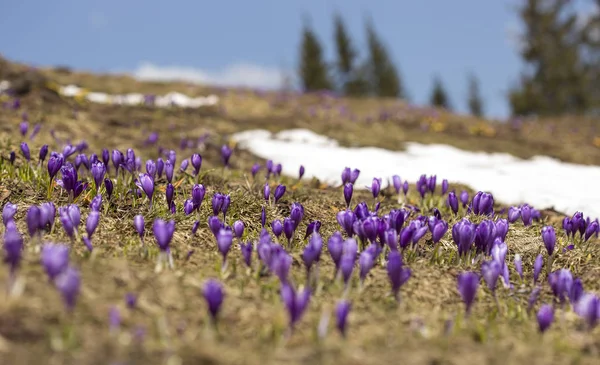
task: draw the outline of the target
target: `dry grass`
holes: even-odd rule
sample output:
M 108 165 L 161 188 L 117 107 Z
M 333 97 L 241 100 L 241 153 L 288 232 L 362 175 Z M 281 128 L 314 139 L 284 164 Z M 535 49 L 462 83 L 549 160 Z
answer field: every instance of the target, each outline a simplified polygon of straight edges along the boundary
M 201 153 L 204 157 L 202 182 L 208 190 L 199 219 L 202 224 L 195 237 L 190 231 L 196 216 L 185 216 L 180 208 L 190 192 L 191 179 L 180 174 L 175 177 L 183 182 L 177 190 L 176 232 L 172 245 L 176 268 L 158 273 L 154 271 L 156 249 L 152 247 L 149 259 L 139 256 L 139 240 L 132 226 L 133 215 L 143 213 L 149 230 L 153 217 L 168 217 L 162 192 L 153 211 L 126 197 L 111 200 L 93 240 L 95 249 L 91 256 L 80 242 L 73 244 L 71 258 L 82 273 L 83 291 L 72 318 L 66 315 L 59 295 L 44 275 L 34 243 L 26 243 L 25 261 L 20 272 L 26 287 L 21 297 L 0 300 L 0 364 L 56 364 L 134 364 L 261 364 L 270 363 L 378 364 L 398 361 L 411 364 L 594 364 L 600 348 L 597 331 L 587 334 L 571 310 L 545 336 L 539 336 L 534 316 L 526 313 L 527 299 L 532 286 L 532 261 L 542 249 L 539 233 L 542 222 L 527 228 L 518 223 L 512 226 L 508 236 L 509 262 L 517 253 L 523 256 L 525 275 L 523 283 L 510 267 L 514 290 L 498 288 L 499 307 L 488 290 L 481 288 L 471 318 L 465 320 L 455 281 L 459 272 L 478 268 L 451 260 L 455 250 L 449 234 L 444 238 L 442 260 L 432 262 L 432 246 L 428 233 L 407 261 L 414 275 L 402 289 L 402 301 L 398 306 L 391 297 L 384 267 L 374 267 L 360 292 L 356 277 L 350 295 L 353 307 L 346 341 L 335 331 L 332 318 L 327 337 L 320 341 L 315 333 L 323 313 L 330 313 L 343 290 L 339 283 L 332 282 L 333 265 L 327 253 L 323 253 L 320 286 L 291 338 L 285 339 L 286 314 L 279 298 L 277 280 L 270 276 L 258 277 L 244 267 L 239 250 L 232 251 L 228 275 L 222 279 L 227 292 L 217 334 L 210 329 L 200 288 L 205 278 L 220 276 L 219 257 L 212 234 L 206 225 L 213 192 L 231 193 L 230 223 L 239 218 L 247 224 L 246 238 L 257 239 L 260 229 L 261 192 L 247 172 L 257 159 L 244 151 L 234 150 L 232 170 L 222 172 L 218 150 L 228 134 L 251 127 L 278 130 L 303 126 L 339 139 L 347 145 L 371 145 L 399 149 L 403 141 L 446 142 L 462 148 L 509 152 L 522 157 L 551 152 L 562 159 L 585 163 L 600 163 L 600 151 L 583 142 L 590 135 L 572 134 L 560 144 L 528 129 L 516 131 L 495 124 L 496 137 L 473 136 L 466 131 L 478 121 L 443 114 L 438 118 L 448 124 L 445 132 L 424 132 L 420 125 L 426 117 L 417 112 L 387 121 L 349 121 L 332 112 L 326 116 L 310 116 L 305 104 L 315 103 L 314 96 L 286 101 L 279 106 L 252 93 L 228 92 L 224 97 L 225 109 L 187 110 L 89 105 L 75 105 L 72 100 L 50 102 L 37 90 L 22 99 L 31 120 L 43 122 L 43 132 L 30 144 L 34 157 L 42 143 L 60 149 L 48 132 L 52 128 L 60 140 L 87 141 L 93 153 L 104 147 L 124 149 L 131 147 L 145 159 L 157 157 L 157 150 L 142 143 L 152 130 L 160 133 L 160 146 L 177 146 L 182 137 L 195 139 L 206 133 L 211 134 Z M 299 231 L 304 232 L 307 222 L 320 219 L 325 240 L 338 228 L 334 213 L 344 208 L 341 190 L 312 181 L 281 178 L 289 190 L 277 206 L 267 208 L 268 222 L 288 215 L 291 202 L 303 203 L 307 212 Z M 21 232 L 26 232 L 24 215 L 28 206 L 45 201 L 45 187 L 36 185 L 36 180 L 14 178 L 5 160 L 0 167 L 0 206 L 9 201 L 18 204 L 17 224 Z M 600 291 L 599 243 L 594 241 L 587 253 L 581 248 L 557 256 L 553 268 L 569 268 L 584 281 L 586 290 Z M 138 83 L 128 78 L 99 77 L 92 75 L 46 73 L 60 82 L 77 82 L 97 90 L 158 92 L 184 86 Z M 0 151 L 3 158 L 21 142 L 17 127 L 21 115 L 4 109 L 0 114 Z M 340 101 L 362 115 L 378 114 L 379 101 Z M 52 341 L 57 333 L 72 324 L 76 339 L 66 350 Z M 113 306 L 119 306 L 123 319 L 119 333 L 109 332 L 108 311 Z M 304 282 L 300 245 L 290 252 L 294 258 L 292 273 L 295 282 Z M 389 188 L 383 195 L 382 212 L 400 206 Z M 44 235 L 46 241 L 69 242 L 58 222 L 53 233 Z M 140 296 L 137 308 L 126 309 L 123 296 L 130 291 Z M 433 201 L 451 222 L 455 221 L 439 196 Z M 52 198 L 58 207 L 68 202 L 57 187 Z M 544 220 L 559 226 L 559 215 L 544 211 Z M 549 288 L 545 283 L 539 303 L 553 301 Z M 356 192 L 353 202 L 373 200 L 366 192 Z M 88 213 L 89 196 L 80 200 L 84 220 Z M 0 270 L 0 284 L 7 281 L 7 270 Z M 179 161 L 193 152 L 177 151 Z M 146 234 L 147 243 L 155 245 L 151 232 Z M 419 205 L 419 198 L 410 194 L 410 202 Z M 187 262 L 184 258 L 190 249 L 196 251 Z M 447 330 L 448 319 L 454 324 Z

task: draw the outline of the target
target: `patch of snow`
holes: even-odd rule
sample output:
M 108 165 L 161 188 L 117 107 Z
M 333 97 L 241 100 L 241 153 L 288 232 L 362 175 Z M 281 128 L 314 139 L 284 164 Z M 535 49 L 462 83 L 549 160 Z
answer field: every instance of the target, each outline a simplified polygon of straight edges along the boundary
M 76 85 L 68 85 L 64 86 L 60 86 L 58 90 L 59 94 L 66 97 L 72 97 L 83 96 L 89 101 L 93 103 L 125 105 L 139 105 L 145 103 L 145 95 L 138 93 L 133 93 L 121 95 L 113 95 L 100 92 L 88 91 Z M 163 96 L 156 96 L 153 103 L 156 107 L 162 107 L 177 106 L 187 108 L 197 108 L 216 105 L 219 103 L 219 97 L 213 94 L 206 96 L 192 98 L 183 94 L 175 92 L 171 92 Z M 10 82 L 6 81 L 0 81 L 0 92 L 10 88 Z
M 385 181 L 395 174 L 414 183 L 421 174 L 438 175 L 438 184 L 444 178 L 452 182 L 465 184 L 475 189 L 492 193 L 497 200 L 509 204 L 528 203 L 538 209 L 551 208 L 569 214 L 580 211 L 592 217 L 600 217 L 600 196 L 596 192 L 594 182 L 600 181 L 600 167 L 566 163 L 541 155 L 526 161 L 504 153 L 469 152 L 445 145 L 425 145 L 417 143 L 405 143 L 406 151 L 392 151 L 374 147 L 356 148 L 340 147 L 336 141 L 308 130 L 296 129 L 273 134 L 264 130 L 251 130 L 238 133 L 231 136 L 241 148 L 245 148 L 260 157 L 282 164 L 284 175 L 297 176 L 300 165 L 305 165 L 307 177 L 315 177 L 325 182 L 337 185 L 341 183 L 341 172 L 345 166 L 361 169 L 361 174 L 355 186 L 359 187 L 370 186 L 373 177 L 381 177 Z

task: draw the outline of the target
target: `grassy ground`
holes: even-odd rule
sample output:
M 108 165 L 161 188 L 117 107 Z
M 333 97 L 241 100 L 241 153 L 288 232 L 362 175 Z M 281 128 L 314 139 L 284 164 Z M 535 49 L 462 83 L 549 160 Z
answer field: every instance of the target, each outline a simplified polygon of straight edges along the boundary
M 471 318 L 464 318 L 464 308 L 456 288 L 456 275 L 465 270 L 480 271 L 475 265 L 454 262 L 456 249 L 448 232 L 444 238 L 439 258 L 434 260 L 430 233 L 421 240 L 417 249 L 405 252 L 405 259 L 414 274 L 402 289 L 400 305 L 392 297 L 383 261 L 377 264 L 359 291 L 356 268 L 349 297 L 353 305 L 345 341 L 335 330 L 332 317 L 325 338 L 318 337 L 316 330 L 324 313 L 329 315 L 344 290 L 333 278 L 333 263 L 324 247 L 319 280 L 308 309 L 290 338 L 285 336 L 287 316 L 279 296 L 279 282 L 273 275 L 260 277 L 244 266 L 237 246 L 231 251 L 228 273 L 222 276 L 215 241 L 205 222 L 211 214 L 210 200 L 214 192 L 230 193 L 232 203 L 227 223 L 240 219 L 246 223 L 245 239 L 257 240 L 260 228 L 262 172 L 255 183 L 247 171 L 257 159 L 243 151 L 234 150 L 231 170 L 223 171 L 218 151 L 229 133 L 250 128 L 280 130 L 292 127 L 306 127 L 337 138 L 349 145 L 371 145 L 399 149 L 402 141 L 445 142 L 467 149 L 508 152 L 525 157 L 550 151 L 562 159 L 584 163 L 599 163 L 600 154 L 587 135 L 579 131 L 560 136 L 568 121 L 558 123 L 552 140 L 550 132 L 530 124 L 516 130 L 494 125 L 495 135 L 487 137 L 467 132 L 478 121 L 441 114 L 436 120 L 446 124 L 446 131 L 435 133 L 420 128 L 428 116 L 404 110 L 405 116 L 386 121 L 347 120 L 309 97 L 277 103 L 254 94 L 229 92 L 224 95 L 224 108 L 188 111 L 176 109 L 158 110 L 152 108 L 87 105 L 59 99 L 46 90 L 35 90 L 22 100 L 32 122 L 42 121 L 43 130 L 30 144 L 33 157 L 45 142 L 55 151 L 63 148 L 48 133 L 52 129 L 61 141 L 88 141 L 90 154 L 105 148 L 133 149 L 144 159 L 158 157 L 157 150 L 143 143 L 151 131 L 159 132 L 159 145 L 176 148 L 182 138 L 195 139 L 210 133 L 200 152 L 204 158 L 201 182 L 208 188 L 200 215 L 186 216 L 182 210 L 183 201 L 189 196 L 193 178 L 176 173 L 178 184 L 176 196 L 177 214 L 168 214 L 163 192 L 158 192 L 153 210 L 148 209 L 144 199 L 134 201 L 130 195 L 118 195 L 104 205 L 99 228 L 93 238 L 94 251 L 91 256 L 79 240 L 72 244 L 71 260 L 82 274 L 82 292 L 72 317 L 67 314 L 57 292 L 41 268 L 36 244 L 25 237 L 24 261 L 19 274 L 25 285 L 22 295 L 0 300 L 0 363 L 13 364 L 47 363 L 100 364 L 115 363 L 172 364 L 218 363 L 235 364 L 282 363 L 371 364 L 395 362 L 422 364 L 519 364 L 594 364 L 600 348 L 598 329 L 591 333 L 584 331 L 580 319 L 568 308 L 543 337 L 538 333 L 535 315 L 526 313 L 527 300 L 532 289 L 532 262 L 543 249 L 539 233 L 543 224 L 553 223 L 559 231 L 561 215 L 543 211 L 543 221 L 526 228 L 520 223 L 512 224 L 506 241 L 513 291 L 499 285 L 497 303 L 482 282 Z M 18 205 L 16 220 L 20 232 L 27 232 L 24 214 L 30 205 L 45 202 L 47 176 L 41 171 L 29 173 L 19 152 L 15 169 L 6 161 L 9 151 L 17 151 L 22 138 L 18 133 L 21 111 L 1 110 L 0 115 L 0 206 L 9 201 Z M 307 213 L 298 230 L 303 233 L 309 221 L 320 220 L 325 241 L 339 228 L 334 214 L 345 207 L 340 189 L 311 181 L 284 177 L 270 184 L 284 183 L 289 189 L 277 206 L 267 206 L 267 222 L 289 216 L 291 202 L 303 203 Z M 583 280 L 586 290 L 600 291 L 599 242 L 561 253 L 568 242 L 559 234 L 560 248 L 552 269 L 567 268 Z M 93 90 L 161 92 L 173 86 L 134 83 L 130 80 L 44 71 L 54 80 L 63 83 L 78 81 Z M 177 229 L 172 244 L 176 270 L 154 271 L 157 252 L 150 226 L 154 217 L 175 218 Z M 218 278 L 225 286 L 226 295 L 219 321 L 218 333 L 212 330 L 200 289 L 206 278 Z M 146 217 L 146 241 L 152 246 L 149 258 L 142 257 L 132 222 L 137 213 Z M 304 284 L 305 271 L 300 256 L 305 243 L 298 240 L 290 252 L 294 259 L 291 272 L 294 283 Z M 359 115 L 378 113 L 383 102 L 341 100 Z M 109 309 L 117 305 L 123 318 L 119 331 L 109 331 Z M 43 236 L 44 241 L 70 242 L 57 219 L 54 231 Z M 383 212 L 402 206 L 389 188 L 381 199 Z M 466 212 L 454 218 L 438 195 L 427 206 L 437 205 L 451 225 Z M 543 270 L 543 291 L 535 307 L 554 301 Z M 521 282 L 511 265 L 515 253 L 523 257 L 525 277 Z M 57 186 L 50 199 L 59 207 L 68 203 L 65 193 Z M 91 191 L 79 198 L 83 220 L 88 216 Z M 124 298 L 130 292 L 140 296 L 136 309 L 126 309 Z M 353 202 L 374 202 L 367 192 L 356 192 Z M 408 203 L 421 205 L 412 185 Z M 202 224 L 194 237 L 190 229 L 197 218 Z M 179 162 L 193 151 L 177 149 Z M 8 282 L 8 270 L 0 270 L 0 283 Z M 305 105 L 319 105 L 315 117 Z M 71 341 L 60 334 L 72 327 Z M 163 179 L 157 189 L 164 191 Z

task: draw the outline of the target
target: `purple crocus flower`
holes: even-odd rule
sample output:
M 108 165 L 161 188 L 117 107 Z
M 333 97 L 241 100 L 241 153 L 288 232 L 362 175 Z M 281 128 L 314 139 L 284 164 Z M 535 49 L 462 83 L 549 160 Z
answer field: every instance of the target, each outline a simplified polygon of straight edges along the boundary
M 366 250 L 360 254 L 359 259 L 359 273 L 360 283 L 364 282 L 365 279 L 370 270 L 373 268 L 374 264 L 375 264 L 373 255 L 368 251 Z
M 462 272 L 458 277 L 458 290 L 465 304 L 467 316 L 469 315 L 476 296 L 479 285 L 479 277 L 476 273 L 472 272 Z
M 600 318 L 600 299 L 598 296 L 591 293 L 584 293 L 579 299 L 576 303 L 574 307 L 575 312 L 584 319 L 589 329 L 593 329 L 597 325 Z
M 3 208 L 2 214 L 3 222 L 5 226 L 10 221 L 14 220 L 14 217 L 17 211 L 17 205 L 9 202 L 7 202 Z
M 28 162 L 31 160 L 31 156 L 29 147 L 27 143 L 26 142 L 22 142 L 20 146 L 21 150 L 22 153 L 24 157 Z
M 224 291 L 223 287 L 221 283 L 213 279 L 208 279 L 205 283 L 203 287 L 203 295 L 205 299 L 208 306 L 208 310 L 212 320 L 216 324 L 217 317 L 222 305 L 224 298 Z
M 205 187 L 201 184 L 195 184 L 192 188 L 192 193 L 191 193 L 193 205 L 194 205 L 194 209 L 198 210 L 200 207 L 203 200 L 205 196 L 206 191 Z
M 508 220 L 510 223 L 514 223 L 515 222 L 519 219 L 521 215 L 521 211 L 520 208 L 512 206 L 508 209 Z
M 481 215 L 492 215 L 493 213 L 494 198 L 491 194 L 483 192 L 478 192 L 473 198 L 472 202 L 472 206 L 471 208 L 474 214 Z
M 157 177 L 160 178 L 162 177 L 163 172 L 165 165 L 164 161 L 160 156 L 156 161 L 156 167 Z
M 540 308 L 537 314 L 537 319 L 540 333 L 543 333 L 550 327 L 554 319 L 554 308 L 549 304 L 543 304 Z
M 402 185 L 400 176 L 396 175 L 393 175 L 392 178 L 393 185 L 395 190 L 397 194 L 399 194 L 402 187 Z
M 100 215 L 99 212 L 95 211 L 91 211 L 88 216 L 87 220 L 86 221 L 86 231 L 89 239 L 90 238 L 91 238 L 98 226 L 99 222 Z
M 595 220 L 590 222 L 585 231 L 584 240 L 586 242 L 590 239 L 592 235 L 597 235 L 600 229 L 600 225 L 597 219 Z
M 80 292 L 81 280 L 80 276 L 79 271 L 74 268 L 69 266 L 54 279 L 54 284 L 61 294 L 65 303 L 67 310 L 71 311 L 75 308 L 76 301 Z
M 447 201 L 449 206 L 455 215 L 456 214 L 458 213 L 458 200 L 454 191 L 453 191 L 448 194 L 448 199 Z
M 573 306 L 574 305 L 575 305 L 583 295 L 585 292 L 583 285 L 583 284 L 580 278 L 575 278 L 568 293 L 569 300 Z
M 399 291 L 402 286 L 407 282 L 411 275 L 411 270 L 403 266 L 402 255 L 397 251 L 391 251 L 388 258 L 387 269 L 388 277 L 391 283 L 393 293 L 396 300 L 399 301 Z
M 144 217 L 141 215 L 136 215 L 133 220 L 134 226 L 141 239 L 143 239 L 144 234 L 145 230 L 145 226 Z
M 112 180 L 111 180 L 107 178 L 107 179 L 104 180 L 104 184 L 108 198 L 109 200 L 112 195 L 112 194 L 114 187 Z
M 294 223 L 294 231 L 297 229 L 304 216 L 304 207 L 299 203 L 292 203 L 291 209 L 290 212 L 290 217 Z
M 280 236 L 283 232 L 283 225 L 281 221 L 279 220 L 274 220 L 273 222 L 272 220 L 271 226 L 273 234 L 278 238 L 280 237 Z
M 145 165 L 146 171 L 153 179 L 156 179 L 156 174 L 157 170 L 156 163 L 152 160 L 147 160 Z
M 523 279 L 523 273 L 522 260 L 521 256 L 522 255 L 516 254 L 514 258 L 514 263 L 515 269 L 521 279 Z
M 496 285 L 501 273 L 502 267 L 501 263 L 496 260 L 491 260 L 482 263 L 481 268 L 481 274 L 485 281 L 489 289 L 495 294 Z
M 221 148 L 221 154 L 222 160 L 225 166 L 225 167 L 229 167 L 229 161 L 231 157 L 232 153 L 232 150 L 227 145 L 223 145 Z
M 453 226 L 452 231 L 452 236 L 455 243 L 457 244 L 458 248 L 459 255 L 466 255 L 470 251 L 472 243 L 474 242 L 476 232 L 475 227 L 471 222 L 465 218 L 458 222 Z
M 194 176 L 196 176 L 199 174 L 201 167 L 202 163 L 202 159 L 201 155 L 200 155 L 196 153 L 193 153 L 190 159 L 194 170 Z
M 336 269 L 336 274 L 339 269 L 340 262 L 343 251 L 343 238 L 339 232 L 336 232 L 329 238 L 327 246 L 329 253 L 335 265 Z
M 261 167 L 260 164 L 256 163 L 252 166 L 251 171 L 252 177 L 255 178 L 257 174 Z
M 172 183 L 174 171 L 174 166 L 172 161 L 168 159 L 165 163 L 165 175 L 168 182 L 168 183 Z
M 341 176 L 342 184 L 344 185 L 348 183 L 350 183 L 351 177 L 351 168 L 349 167 L 345 167 L 342 171 Z
M 16 155 L 14 151 L 11 151 L 9 154 L 9 161 L 11 165 L 14 165 L 14 163 L 16 159 Z
M 102 184 L 106 171 L 106 169 L 104 163 L 100 161 L 94 163 L 91 168 L 91 172 L 94 182 L 95 182 L 96 192 L 97 193 L 99 189 Z
M 382 180 L 379 178 L 373 178 L 371 188 L 371 192 L 374 198 L 377 198 L 379 195 L 381 187 Z
M 275 202 L 276 203 L 282 198 L 286 191 L 286 186 L 281 184 L 277 186 L 274 192 L 274 196 Z
M 284 219 L 283 226 L 284 235 L 285 235 L 289 243 L 291 244 L 291 242 L 293 235 L 295 231 L 295 221 L 288 217 Z
M 305 168 L 302 164 L 299 169 L 299 180 L 301 180 L 305 173 Z
M 545 246 L 549 256 L 552 256 L 553 253 L 555 248 L 556 240 L 556 236 L 554 228 L 551 226 L 546 226 L 542 228 L 541 235 Z
M 19 127 L 21 135 L 24 136 L 26 135 L 28 131 L 29 125 L 28 121 L 25 120 L 20 123 Z
M 208 220 L 208 224 L 209 228 L 215 237 L 216 238 L 218 233 L 221 228 L 223 228 L 223 224 L 217 216 L 210 216 Z
M 432 239 L 434 243 L 435 243 L 439 242 L 441 238 L 445 235 L 448 229 L 448 224 L 447 222 L 443 220 L 438 220 L 433 227 L 432 232 Z
M 353 184 L 349 183 L 347 183 L 344 185 L 343 192 L 344 197 L 347 207 L 348 209 L 350 206 L 351 201 L 353 193 Z
M 139 180 L 137 184 L 136 184 L 140 189 L 144 191 L 150 202 L 150 205 L 152 205 L 152 200 L 154 189 L 154 181 L 151 175 L 146 173 L 142 174 L 139 174 Z
M 212 204 L 213 216 L 217 216 L 222 209 L 223 204 L 224 200 L 224 195 L 220 193 L 215 193 L 213 196 L 212 200 Z
M 409 188 L 409 186 L 408 181 L 405 180 L 403 184 L 402 191 L 403 189 L 403 194 L 406 196 L 408 192 Z
M 39 230 L 41 226 L 41 214 L 40 210 L 37 206 L 33 205 L 27 210 L 26 219 L 28 230 L 30 237 L 33 237 Z
M 320 221 L 316 220 L 309 223 L 307 226 L 306 232 L 304 238 L 305 239 L 312 235 L 313 233 L 317 233 L 317 235 L 320 231 L 321 225 L 322 225 Z
M 249 241 L 245 244 L 241 243 L 240 246 L 242 254 L 244 261 L 248 267 L 251 267 L 251 261 L 252 257 L 253 245 L 252 241 Z
M 347 321 L 348 315 L 351 309 L 351 303 L 345 300 L 341 300 L 336 306 L 335 315 L 336 313 L 336 326 L 340 332 L 343 337 L 347 336 L 346 335 Z
M 5 253 L 5 257 L 4 261 L 10 266 L 11 273 L 14 273 L 20 264 L 22 258 L 23 244 L 23 239 L 20 233 L 15 229 L 7 229 L 4 234 L 4 241 L 3 248 Z
M 40 148 L 39 155 L 39 160 L 40 164 L 43 163 L 48 153 L 49 149 L 48 145 L 44 145 Z
M 231 247 L 233 239 L 233 235 L 232 231 L 224 229 L 220 229 L 218 233 L 216 238 L 217 242 L 217 246 L 223 257 L 223 262 L 225 262 L 226 258 L 227 255 Z
M 287 284 L 282 284 L 281 291 L 281 297 L 284 304 L 288 312 L 290 320 L 290 327 L 294 328 L 293 327 L 301 318 L 305 311 L 308 306 L 311 294 L 309 289 L 307 288 L 300 292 L 296 292 L 296 291 L 291 285 Z
M 266 222 L 266 211 L 264 205 L 261 209 L 261 225 L 263 229 L 264 229 Z
M 60 170 L 64 163 L 64 158 L 62 154 L 55 154 L 57 155 L 52 155 L 49 159 L 47 166 L 47 169 L 51 180 L 53 180 L 56 175 Z
M 189 160 L 186 159 L 182 161 L 180 165 L 180 172 L 183 173 L 187 170 L 187 168 L 189 165 Z
M 47 243 L 42 246 L 41 253 L 41 262 L 49 278 L 52 280 L 59 274 L 64 271 L 67 267 L 69 262 L 69 247 L 65 245 L 59 244 L 51 244 Z
M 184 203 L 184 212 L 186 215 L 190 215 L 194 210 L 195 209 L 193 201 L 190 199 L 186 199 L 186 200 Z
M 268 182 L 266 182 L 263 188 L 263 196 L 265 200 L 266 201 L 268 202 L 270 195 L 270 187 Z
M 442 195 L 445 195 L 448 189 L 448 186 L 449 184 L 447 179 L 443 179 L 441 186 L 442 191 L 441 192 Z
M 238 220 L 234 222 L 233 227 L 233 231 L 236 237 L 240 240 L 243 235 L 245 226 L 243 222 L 240 220 Z
M 166 198 L 167 206 L 169 206 L 170 208 L 172 201 L 173 203 L 174 190 L 174 186 L 170 183 L 168 183 L 166 187 Z
M 536 258 L 535 262 L 534 263 L 534 269 L 533 273 L 534 283 L 537 283 L 539 275 L 541 272 L 543 265 L 543 257 L 540 253 Z
M 356 217 L 353 211 L 351 210 L 344 210 L 346 211 L 342 211 L 338 212 L 336 217 L 338 222 L 350 238 L 354 235 L 353 227 L 355 220 L 356 222 Z
M 563 303 L 570 293 L 573 282 L 573 278 L 571 272 L 566 269 L 561 269 L 548 274 L 548 281 L 555 297 L 560 300 L 561 303 Z
M 229 194 L 223 196 L 223 203 L 221 207 L 221 210 L 223 214 L 224 220 L 230 204 L 231 200 L 231 198 Z
M 360 174 L 360 170 L 359 169 L 355 169 L 351 171 L 350 176 L 349 182 L 353 184 L 355 184 L 355 183 L 358 178 Z
M 521 218 L 524 225 L 527 226 L 531 225 L 532 221 L 532 210 L 530 206 L 526 204 L 525 204 L 520 207 L 521 212 Z
M 167 222 L 161 219 L 155 219 L 153 225 L 153 232 L 155 236 L 156 241 L 161 251 L 167 251 L 172 240 L 175 229 L 175 221 L 172 220 Z

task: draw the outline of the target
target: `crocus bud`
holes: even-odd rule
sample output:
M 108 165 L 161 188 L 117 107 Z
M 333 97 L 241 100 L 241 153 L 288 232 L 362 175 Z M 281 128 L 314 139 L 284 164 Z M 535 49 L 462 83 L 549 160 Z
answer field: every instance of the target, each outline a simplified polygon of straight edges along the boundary
M 225 167 L 229 167 L 229 161 L 231 157 L 232 153 L 232 150 L 227 145 L 223 145 L 221 149 L 221 154 L 222 160 L 225 166 Z
M 241 238 L 243 235 L 245 226 L 243 222 L 240 220 L 238 220 L 234 222 L 233 226 L 233 230 L 237 238 Z
M 252 166 L 251 171 L 252 177 L 255 178 L 257 174 L 261 167 L 260 164 L 256 163 Z
M 299 169 L 299 179 L 301 180 L 305 173 L 305 169 L 303 165 L 301 165 Z
M 270 187 L 268 183 L 269 182 L 266 182 L 263 189 L 263 196 L 266 202 L 267 200 L 268 202 L 270 195 Z
M 277 186 L 274 192 L 274 196 L 275 202 L 276 203 L 282 198 L 285 193 L 286 189 L 286 186 L 281 184 Z
M 381 179 L 377 178 L 375 178 L 372 180 L 371 191 L 374 198 L 375 198 L 379 195 L 381 187 Z
M 540 308 L 537 314 L 537 319 L 540 333 L 543 333 L 550 327 L 554 319 L 554 310 L 551 304 L 543 304 Z
M 476 273 L 472 272 L 462 272 L 458 277 L 458 290 L 465 304 L 466 311 L 467 315 L 470 314 L 471 308 L 476 296 L 479 285 L 479 277 Z
M 448 204 L 455 215 L 456 214 L 458 213 L 458 200 L 454 191 L 453 191 L 448 194 Z
M 39 157 L 39 162 L 42 163 L 43 163 L 48 153 L 49 148 L 48 145 L 44 145 L 40 148 Z
M 336 326 L 340 332 L 340 334 L 344 337 L 346 336 L 347 318 L 349 313 L 351 309 L 351 303 L 345 300 L 342 300 L 337 304 L 335 314 L 336 312 Z
M 91 211 L 88 216 L 86 223 L 86 231 L 89 239 L 90 238 L 91 238 L 95 231 L 98 226 L 99 222 L 100 215 L 99 212 L 95 211 Z
M 554 228 L 551 226 L 546 226 L 544 227 L 543 227 L 541 232 L 542 238 L 543 241 L 549 256 L 552 256 L 553 253 L 555 248 L 556 240 L 556 236 Z
M 24 157 L 28 162 L 31 160 L 31 156 L 29 147 L 27 143 L 26 142 L 22 142 L 20 146 L 21 147 L 21 151 Z
M 202 162 L 202 158 L 199 154 L 195 153 L 196 154 L 192 154 L 191 158 L 190 158 L 192 165 L 194 169 L 194 176 L 196 176 L 198 175 L 201 168 Z
M 141 215 L 136 215 L 133 222 L 136 230 L 140 237 L 141 238 L 143 238 L 145 230 L 145 228 L 144 217 Z
M 225 260 L 228 253 L 231 247 L 233 238 L 233 235 L 231 231 L 223 229 L 220 229 L 217 235 L 217 246 L 223 257 L 223 260 Z
M 441 194 L 443 195 L 447 192 L 448 188 L 448 181 L 447 179 L 443 179 L 441 187 L 442 187 L 442 189 Z
M 402 187 L 401 179 L 400 176 L 396 175 L 395 174 L 392 178 L 393 185 L 395 190 L 397 194 L 399 194 Z
M 350 205 L 353 193 L 353 184 L 349 183 L 346 183 L 344 186 L 343 193 L 346 204 L 349 209 Z

